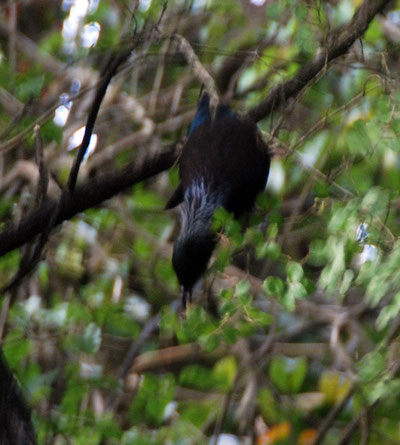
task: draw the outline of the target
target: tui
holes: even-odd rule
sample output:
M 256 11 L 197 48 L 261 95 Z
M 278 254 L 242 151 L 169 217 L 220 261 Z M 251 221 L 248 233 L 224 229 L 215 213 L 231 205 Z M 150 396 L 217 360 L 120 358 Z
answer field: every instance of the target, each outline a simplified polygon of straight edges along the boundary
M 226 105 L 218 104 L 214 117 L 211 116 L 209 96 L 205 92 L 200 99 L 195 117 L 190 127 L 188 139 L 183 148 L 179 163 L 180 184 L 167 204 L 166 210 L 181 204 L 181 220 L 180 231 L 174 245 L 172 263 L 182 289 L 182 303 L 185 308 L 187 299 L 191 300 L 193 286 L 205 271 L 213 250 L 217 243 L 217 235 L 212 231 L 211 224 L 215 210 L 221 206 L 237 218 L 244 213 L 252 210 L 257 194 L 264 189 L 269 173 L 270 159 L 267 146 L 263 141 L 255 123 L 247 117 L 240 117 Z

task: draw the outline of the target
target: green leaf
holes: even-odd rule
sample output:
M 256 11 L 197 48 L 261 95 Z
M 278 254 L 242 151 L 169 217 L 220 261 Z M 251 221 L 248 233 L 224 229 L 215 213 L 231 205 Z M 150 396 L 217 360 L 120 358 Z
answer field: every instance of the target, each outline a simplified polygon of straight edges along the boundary
M 317 48 L 317 44 L 315 40 L 312 28 L 306 23 L 302 23 L 300 27 L 299 27 L 295 36 L 295 40 L 298 47 L 305 53 L 309 55 L 313 54 L 316 48 Z
M 305 288 L 302 283 L 298 282 L 293 282 L 295 283 L 289 283 L 288 289 L 286 294 L 292 294 L 293 298 L 295 299 L 299 299 L 304 298 L 307 296 L 307 292 Z
M 267 234 L 270 239 L 272 239 L 276 238 L 279 232 L 279 229 L 277 224 L 276 223 L 268 225 Z
M 281 356 L 272 358 L 269 368 L 269 374 L 271 381 L 281 392 L 293 394 L 299 392 L 306 376 L 308 367 L 306 358 L 302 357 L 296 358 L 289 358 Z
M 250 318 L 252 323 L 255 323 L 262 326 L 267 326 L 271 324 L 273 318 L 271 315 L 256 308 L 251 306 L 250 305 L 247 309 L 247 313 Z
M 214 333 L 214 332 L 217 327 L 217 322 L 211 317 L 208 314 L 203 308 L 194 305 L 189 307 L 186 313 L 186 320 L 176 323 L 175 328 L 177 337 L 180 343 L 186 343 L 196 341 L 200 338 Z
M 323 393 L 324 397 L 326 403 L 332 404 L 339 403 L 347 395 L 351 385 L 351 380 L 343 374 L 335 371 L 324 371 L 320 377 L 318 383 L 318 389 Z
M 391 286 L 391 282 L 387 274 L 383 273 L 378 273 L 374 278 L 369 281 L 366 292 L 365 298 L 368 304 L 374 307 L 378 305 L 381 300 L 389 291 Z
M 18 78 L 19 82 L 16 88 L 16 92 L 19 99 L 23 102 L 25 102 L 35 97 L 39 96 L 44 86 L 45 80 L 45 75 L 41 74 L 36 76 L 32 74 L 29 75 L 23 75 L 19 80 Z
M 365 122 L 360 119 L 355 121 L 352 128 L 348 131 L 347 136 L 347 143 L 349 147 L 350 152 L 355 155 L 360 154 L 366 154 L 372 151 L 372 144 L 368 135 Z
M 100 443 L 101 439 L 101 434 L 97 431 L 93 431 L 93 428 L 87 427 L 83 427 L 78 431 L 77 436 L 76 436 L 74 441 L 74 445 L 97 445 Z
M 368 354 L 367 354 L 358 362 L 356 366 L 358 371 L 358 375 L 363 383 L 368 383 L 377 378 L 385 370 L 386 366 L 386 356 L 380 351 L 374 351 Z
M 307 18 L 307 14 L 308 8 L 304 5 L 300 5 L 297 5 L 295 9 L 295 14 L 297 18 L 301 20 L 305 20 Z
M 343 275 L 342 282 L 339 289 L 340 295 L 344 296 L 350 287 L 353 281 L 355 275 L 352 269 L 347 269 Z
M 278 422 L 284 418 L 280 412 L 279 406 L 272 393 L 269 389 L 263 388 L 258 392 L 257 399 L 257 403 L 264 419 L 269 423 L 273 424 Z
M 32 347 L 32 343 L 30 339 L 26 338 L 21 338 L 19 334 L 11 332 L 6 338 L 2 348 L 6 360 L 8 364 L 11 368 L 16 368 L 21 365 L 21 360 L 27 357 L 30 352 Z
M 235 294 L 238 298 L 239 297 L 247 295 L 250 289 L 250 284 L 249 280 L 245 279 L 242 280 L 238 282 L 235 288 Z
M 263 286 L 264 289 L 267 294 L 271 296 L 279 297 L 283 295 L 285 290 L 285 285 L 283 281 L 278 277 L 274 277 L 270 276 L 264 281 Z
M 301 299 L 307 297 L 307 291 L 301 282 L 290 282 L 288 287 L 281 299 L 282 304 L 284 305 L 287 310 L 291 312 L 295 310 L 296 302 L 297 299 Z
M 230 218 L 227 222 L 226 220 L 225 229 L 225 233 L 229 238 L 234 240 L 235 242 L 240 243 L 241 239 L 241 225 L 237 220 Z
M 396 118 L 391 121 L 391 127 L 395 134 L 398 136 L 400 135 L 400 118 Z M 398 145 L 398 141 L 396 141 L 397 143 Z
M 205 391 L 206 390 L 215 388 L 216 383 L 214 377 L 213 372 L 208 368 L 204 366 L 200 365 L 189 365 L 184 368 L 179 375 L 179 380 L 178 378 L 179 385 Z
M 391 122 L 390 121 L 392 114 L 392 106 L 391 101 L 389 96 L 383 94 L 379 96 L 375 109 L 376 111 L 376 119 L 381 122 L 387 124 L 385 123 Z
M 51 120 L 42 125 L 40 129 L 40 134 L 43 140 L 43 143 L 47 144 L 48 143 L 52 141 L 56 141 L 59 146 L 62 142 L 63 132 L 62 128 L 59 127 Z
M 371 187 L 368 191 L 364 197 L 361 204 L 362 208 L 371 213 L 376 214 L 380 214 L 384 215 L 386 213 L 387 207 L 389 203 L 389 197 L 387 191 L 383 190 L 379 187 Z
M 228 356 L 219 360 L 214 366 L 212 373 L 215 380 L 219 388 L 227 391 L 232 389 L 238 369 L 237 361 L 234 356 Z
M 101 328 L 94 323 L 90 323 L 85 330 L 82 339 L 81 346 L 81 350 L 91 354 L 97 353 L 101 345 L 102 337 L 102 333 Z
M 237 340 L 239 333 L 238 328 L 237 330 L 234 326 L 227 324 L 223 327 L 222 332 L 222 339 L 229 344 L 234 344 Z
M 153 374 L 146 374 L 143 379 L 139 389 L 138 393 L 133 402 L 130 409 L 130 416 L 134 424 L 142 422 L 157 426 L 161 424 L 164 414 L 165 407 L 173 400 L 175 389 L 175 382 L 171 373 L 164 376 L 157 376 Z
M 221 292 L 221 297 L 227 300 L 229 300 L 233 297 L 235 292 L 234 289 L 230 288 L 232 289 L 222 289 Z
M 302 266 L 298 263 L 290 261 L 286 266 L 286 269 L 287 277 L 289 281 L 296 282 L 300 281 L 303 277 L 304 276 L 304 272 Z
M 221 272 L 231 263 L 232 257 L 232 252 L 230 248 L 231 247 L 226 247 L 219 250 L 217 258 L 213 266 L 215 269 Z
M 283 2 L 271 2 L 267 4 L 266 13 L 268 18 L 274 20 L 279 20 L 284 10 L 285 6 Z
M 207 425 L 210 420 L 216 417 L 219 412 L 219 408 L 215 401 L 205 399 L 207 400 L 200 400 L 192 401 L 186 400 L 181 403 L 179 408 L 180 416 L 182 420 L 187 421 L 196 426 L 197 428 L 202 429 Z
M 212 226 L 215 231 L 219 231 L 223 229 L 228 221 L 232 221 L 233 220 L 233 216 L 225 209 L 223 207 L 219 207 L 214 213 Z
M 77 371 L 76 366 L 70 368 L 68 375 L 67 383 L 67 387 L 62 400 L 61 407 L 63 413 L 68 414 L 72 416 L 79 412 L 79 406 L 82 400 L 85 396 L 91 389 L 89 385 L 81 380 L 77 375 Z
M 398 397 L 400 394 L 400 378 L 395 379 L 386 377 L 376 383 L 376 384 L 369 388 L 368 397 L 369 403 L 372 404 L 376 402 L 380 399 L 384 399 L 385 403 L 392 401 L 396 402 L 396 407 L 398 402 Z
M 281 254 L 281 250 L 280 246 L 276 241 L 272 240 L 268 240 L 268 241 L 262 244 L 257 245 L 256 252 L 257 258 L 259 259 L 267 257 L 274 261 L 275 261 L 279 258 Z
M 383 308 L 376 322 L 377 328 L 380 330 L 384 329 L 388 325 L 390 321 L 397 317 L 400 312 L 400 292 L 397 292 L 393 298 L 392 302 L 388 305 Z
M 198 340 L 206 352 L 210 353 L 214 351 L 219 345 L 220 341 L 219 336 L 214 334 L 208 334 L 210 335 L 206 335 L 200 336 Z

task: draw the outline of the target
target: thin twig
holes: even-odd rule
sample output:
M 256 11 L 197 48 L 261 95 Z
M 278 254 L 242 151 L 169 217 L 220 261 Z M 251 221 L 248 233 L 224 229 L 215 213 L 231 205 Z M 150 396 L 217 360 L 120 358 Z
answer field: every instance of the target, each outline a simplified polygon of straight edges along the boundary
M 90 110 L 85 128 L 84 136 L 68 178 L 66 191 L 70 196 L 74 192 L 80 167 L 90 142 L 94 127 L 100 107 L 108 87 L 113 77 L 122 63 L 124 63 L 133 50 L 133 46 L 118 55 L 113 59 L 103 76 L 99 86 L 92 106 Z
M 322 423 L 319 428 L 316 437 L 312 443 L 312 445 L 321 445 L 328 431 L 332 426 L 336 418 L 344 408 L 349 401 L 352 396 L 353 396 L 355 388 L 354 382 L 350 387 L 345 397 L 331 409 L 327 416 Z
M 189 64 L 193 70 L 195 74 L 201 81 L 205 86 L 206 91 L 210 94 L 210 106 L 214 110 L 219 101 L 219 96 L 214 78 L 210 74 L 206 69 L 201 63 L 199 59 L 189 42 L 182 36 L 178 34 L 174 34 L 171 38 L 177 42 L 179 49 L 185 56 Z
M 15 74 L 16 64 L 16 40 L 17 18 L 17 7 L 16 0 L 8 0 L 9 7 L 9 11 L 8 34 L 8 52 L 10 65 L 11 73 Z
M 49 176 L 44 160 L 43 151 L 43 147 L 40 138 L 40 126 L 36 125 L 34 129 L 34 133 L 35 151 L 36 161 L 38 165 L 39 173 L 39 177 L 35 199 L 36 206 L 41 204 L 46 198 L 49 181 Z

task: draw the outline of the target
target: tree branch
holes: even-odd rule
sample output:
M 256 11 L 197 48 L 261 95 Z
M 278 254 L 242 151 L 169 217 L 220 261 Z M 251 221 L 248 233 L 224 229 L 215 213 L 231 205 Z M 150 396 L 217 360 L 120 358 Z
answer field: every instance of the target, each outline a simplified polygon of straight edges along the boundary
M 123 168 L 87 181 L 76 188 L 73 197 L 67 199 L 54 224 L 57 225 L 81 212 L 97 205 L 131 186 L 171 168 L 177 159 L 179 150 L 175 146 L 166 151 L 140 160 L 132 161 Z M 0 235 L 0 257 L 12 250 L 22 246 L 42 231 L 56 210 L 58 203 L 52 199 L 43 203 L 40 208 L 34 210 L 24 217 L 17 226 L 13 225 L 5 228 Z
M 52 230 L 68 202 L 72 200 L 77 180 L 80 167 L 90 142 L 94 127 L 100 107 L 107 90 L 108 86 L 119 67 L 128 57 L 134 46 L 131 47 L 112 57 L 104 72 L 99 85 L 92 105 L 90 109 L 83 139 L 69 174 L 66 187 L 62 191 L 59 201 L 52 212 L 42 226 L 40 237 L 29 259 L 23 257 L 20 263 L 19 269 L 17 273 L 7 285 L 0 289 L 0 293 L 4 293 L 16 286 L 32 271 L 41 258 L 42 252 L 47 242 Z
M 355 14 L 351 22 L 331 43 L 327 49 L 322 51 L 310 62 L 302 67 L 293 78 L 279 85 L 271 91 L 265 101 L 250 110 L 249 115 L 255 121 L 261 120 L 289 99 L 299 93 L 329 62 L 345 53 L 357 39 L 361 37 L 375 16 L 389 1 L 385 0 L 366 0 Z M 73 197 L 69 197 L 64 208 L 57 217 L 55 224 L 59 224 L 63 221 L 110 198 L 124 189 L 161 172 L 171 167 L 177 159 L 177 151 L 174 149 L 157 155 L 152 159 L 144 159 L 135 166 L 136 162 L 130 163 L 126 167 L 92 181 L 88 181 L 76 190 Z M 47 201 L 39 209 L 35 210 L 22 219 L 18 226 L 8 226 L 0 235 L 0 256 L 16 248 L 20 247 L 42 231 L 57 208 L 57 204 L 53 201 Z
M 210 96 L 210 103 L 212 109 L 216 107 L 219 101 L 219 96 L 214 78 L 210 74 L 206 69 L 201 63 L 198 57 L 189 42 L 182 36 L 178 34 L 174 34 L 171 39 L 175 40 L 178 44 L 178 48 L 184 55 L 188 63 L 191 67 L 199 79 L 201 80 Z
M 355 14 L 352 20 L 348 26 L 336 36 L 332 39 L 327 49 L 324 49 L 309 62 L 299 69 L 296 75 L 291 79 L 278 85 L 268 95 L 265 101 L 252 108 L 249 112 L 249 116 L 256 122 L 260 121 L 277 109 L 289 99 L 295 96 L 325 67 L 332 61 L 338 57 L 344 55 L 357 39 L 361 37 L 367 29 L 370 23 L 374 18 L 390 0 L 365 0 Z

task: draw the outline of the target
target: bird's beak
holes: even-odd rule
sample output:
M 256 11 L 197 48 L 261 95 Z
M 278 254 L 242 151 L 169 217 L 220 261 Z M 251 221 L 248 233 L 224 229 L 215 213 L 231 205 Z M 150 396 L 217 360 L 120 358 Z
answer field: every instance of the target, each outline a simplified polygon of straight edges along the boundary
M 190 288 L 186 288 L 182 286 L 182 304 L 184 309 L 186 309 L 187 301 L 188 299 L 190 304 L 192 301 L 192 289 Z

